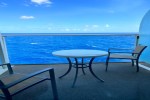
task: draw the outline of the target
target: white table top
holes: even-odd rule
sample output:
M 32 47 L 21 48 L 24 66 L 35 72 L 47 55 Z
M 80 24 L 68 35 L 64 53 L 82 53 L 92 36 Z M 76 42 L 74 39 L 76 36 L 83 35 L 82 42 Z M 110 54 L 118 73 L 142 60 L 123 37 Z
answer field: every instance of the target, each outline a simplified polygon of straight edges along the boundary
M 53 55 L 56 56 L 62 57 L 77 58 L 86 58 L 91 57 L 89 58 L 93 57 L 96 57 L 105 56 L 109 53 L 108 52 L 99 50 L 85 49 L 72 49 L 70 50 L 61 50 L 52 52 Z

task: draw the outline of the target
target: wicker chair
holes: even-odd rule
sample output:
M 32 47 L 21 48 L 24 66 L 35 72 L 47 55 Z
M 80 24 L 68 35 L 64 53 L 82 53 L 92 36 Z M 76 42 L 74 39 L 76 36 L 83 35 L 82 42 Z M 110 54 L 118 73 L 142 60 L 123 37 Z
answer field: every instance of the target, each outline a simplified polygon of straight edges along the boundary
M 129 52 L 129 49 L 113 48 L 108 49 L 108 56 L 106 60 L 106 72 L 108 68 L 109 59 L 128 59 L 132 61 L 132 66 L 134 66 L 134 61 L 136 61 L 136 65 L 137 71 L 136 69 L 137 73 L 139 70 L 139 66 L 138 65 L 140 56 L 143 51 L 147 46 L 138 45 L 134 48 L 136 49 L 131 51 L 133 52 Z
M 7 65 L 9 71 L 9 75 L 6 75 L 0 78 L 0 87 L 2 94 L 1 93 L 0 97 L 5 99 L 6 100 L 12 100 L 12 96 L 13 96 L 33 86 L 44 81 L 49 80 L 50 80 L 52 88 L 53 96 L 54 96 L 54 100 L 58 100 L 58 97 L 56 84 L 54 70 L 53 68 L 47 68 L 33 73 L 25 75 L 16 73 L 14 73 L 10 63 L 6 63 L 8 64 L 4 64 L 1 66 L 6 65 Z M 49 76 L 44 78 L 43 77 L 39 77 L 37 76 L 43 73 L 45 73 L 48 72 L 49 74 Z M 35 81 L 37 82 L 30 81 L 34 79 L 34 78 L 38 78 L 39 79 Z M 26 83 L 27 81 L 31 83 L 33 84 L 28 84 Z M 16 88 L 15 86 L 19 85 L 19 84 L 21 85 Z M 12 92 L 10 88 L 13 88 L 13 92 Z M 23 86 L 26 84 L 27 84 L 27 86 Z M 8 82 L 9 80 L 9 84 Z M 17 80 L 14 80 L 15 79 Z

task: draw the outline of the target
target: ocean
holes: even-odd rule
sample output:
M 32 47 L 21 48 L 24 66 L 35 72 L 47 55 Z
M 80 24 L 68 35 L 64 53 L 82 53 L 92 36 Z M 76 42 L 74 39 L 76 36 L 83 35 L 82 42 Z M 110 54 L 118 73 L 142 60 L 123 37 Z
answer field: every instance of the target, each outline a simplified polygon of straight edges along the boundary
M 47 64 L 64 63 L 68 63 L 66 59 L 67 58 L 62 58 L 54 56 L 52 54 L 53 51 L 61 50 L 74 49 L 91 49 L 102 50 L 107 51 L 109 47 L 110 48 L 132 48 L 136 45 L 135 44 L 136 39 L 134 35 L 128 36 L 81 36 L 70 36 L 72 35 L 66 36 L 55 36 L 51 35 L 53 36 L 9 36 L 5 38 L 6 42 L 10 63 L 15 64 Z M 105 62 L 106 58 L 107 57 L 99 57 L 95 59 L 94 62 Z

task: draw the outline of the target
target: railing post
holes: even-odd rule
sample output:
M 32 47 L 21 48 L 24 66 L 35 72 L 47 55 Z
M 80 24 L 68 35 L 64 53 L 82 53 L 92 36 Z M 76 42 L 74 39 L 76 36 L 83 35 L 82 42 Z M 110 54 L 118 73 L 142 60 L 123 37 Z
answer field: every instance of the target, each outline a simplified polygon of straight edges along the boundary
M 0 34 L 0 59 L 2 63 L 9 63 L 9 59 L 7 51 L 7 49 L 4 37 Z
M 137 34 L 136 37 L 136 43 L 135 45 L 136 47 L 139 43 L 139 37 L 140 39 L 139 34 Z

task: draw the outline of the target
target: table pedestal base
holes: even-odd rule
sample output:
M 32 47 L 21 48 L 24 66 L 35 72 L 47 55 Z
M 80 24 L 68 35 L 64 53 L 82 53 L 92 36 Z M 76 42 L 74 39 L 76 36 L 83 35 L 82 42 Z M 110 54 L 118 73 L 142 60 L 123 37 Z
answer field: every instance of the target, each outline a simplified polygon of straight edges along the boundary
M 69 63 L 69 67 L 66 73 L 59 77 L 60 78 L 64 77 L 65 76 L 70 72 L 72 67 L 76 68 L 76 72 L 72 86 L 73 87 L 74 87 L 77 79 L 78 73 L 78 69 L 80 68 L 82 68 L 82 71 L 85 76 L 85 73 L 84 68 L 90 67 L 89 68 L 89 69 L 91 73 L 94 77 L 102 82 L 103 82 L 105 81 L 97 76 L 96 75 L 93 71 L 92 68 L 92 63 L 95 58 L 94 57 L 92 58 L 91 59 L 88 65 L 86 64 L 84 64 L 83 59 L 82 57 L 82 62 L 80 63 L 78 62 L 78 58 L 73 58 L 75 59 L 75 63 L 72 63 L 70 58 L 67 58 L 67 59 Z M 80 66 L 81 64 L 81 67 Z

